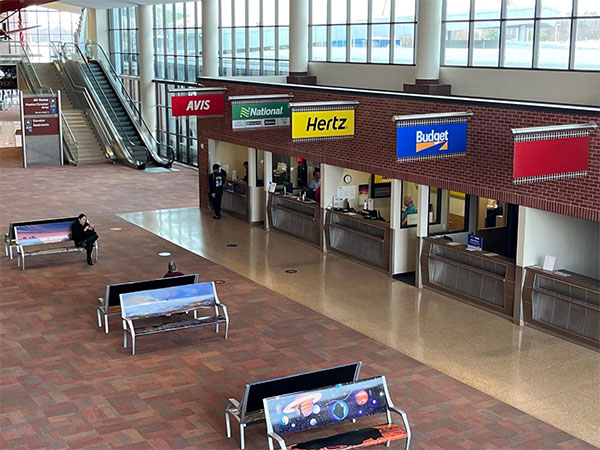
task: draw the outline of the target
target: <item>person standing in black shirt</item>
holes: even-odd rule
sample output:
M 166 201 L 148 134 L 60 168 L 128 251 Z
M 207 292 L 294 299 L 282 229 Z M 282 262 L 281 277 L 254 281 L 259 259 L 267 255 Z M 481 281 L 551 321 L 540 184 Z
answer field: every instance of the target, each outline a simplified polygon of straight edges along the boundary
M 220 164 L 213 164 L 213 172 L 209 176 L 209 199 L 213 207 L 215 215 L 214 216 L 215 219 L 221 219 L 221 204 L 223 193 L 224 186 L 226 181 L 226 172 L 220 168 Z
M 94 265 L 91 256 L 94 244 L 94 242 L 98 239 L 98 235 L 92 226 L 87 222 L 87 218 L 85 214 L 80 214 L 77 221 L 72 224 L 71 228 L 72 232 L 72 236 L 76 246 L 86 248 L 87 254 L 87 261 L 89 265 Z

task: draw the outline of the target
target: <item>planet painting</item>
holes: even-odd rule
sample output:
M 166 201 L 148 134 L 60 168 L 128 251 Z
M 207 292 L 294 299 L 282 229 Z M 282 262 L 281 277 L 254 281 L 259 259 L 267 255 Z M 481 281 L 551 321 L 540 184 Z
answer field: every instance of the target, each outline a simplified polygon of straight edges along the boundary
M 363 405 L 367 403 L 368 399 L 368 395 L 366 391 L 365 390 L 361 390 L 355 393 L 355 400 L 358 405 Z
M 301 417 L 307 417 L 313 413 L 313 409 L 315 405 L 321 398 L 323 394 L 316 392 L 318 393 L 303 394 L 298 396 L 283 409 L 284 414 L 288 414 L 297 413 Z

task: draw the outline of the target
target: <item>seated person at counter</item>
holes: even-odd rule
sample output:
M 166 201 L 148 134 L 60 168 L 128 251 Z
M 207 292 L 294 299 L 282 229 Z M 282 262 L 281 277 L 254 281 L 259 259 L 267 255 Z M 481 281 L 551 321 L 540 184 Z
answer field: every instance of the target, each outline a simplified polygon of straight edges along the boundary
M 313 178 L 310 182 L 308 186 L 308 187 L 314 191 L 316 191 L 318 187 L 319 188 L 321 183 L 320 178 L 320 171 L 319 169 L 315 169 L 313 173 Z
M 413 214 L 417 214 L 417 210 L 413 203 L 413 199 L 409 196 L 405 196 L 404 199 L 404 204 L 406 208 L 403 213 L 402 216 L 402 225 L 406 225 L 408 220 L 408 216 Z
M 243 164 L 243 168 L 244 166 L 245 173 L 242 179 L 244 182 L 248 183 L 248 161 L 244 161 Z

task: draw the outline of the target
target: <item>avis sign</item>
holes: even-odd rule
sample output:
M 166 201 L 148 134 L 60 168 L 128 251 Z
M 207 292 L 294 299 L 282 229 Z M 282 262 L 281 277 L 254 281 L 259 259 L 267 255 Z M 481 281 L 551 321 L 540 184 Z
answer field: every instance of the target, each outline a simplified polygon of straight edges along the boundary
M 319 111 L 302 111 L 300 112 L 292 111 L 292 139 L 301 141 L 310 140 L 316 140 L 349 137 L 354 136 L 355 113 L 355 109 L 345 109 L 343 110 Z
M 224 93 L 215 93 L 213 94 L 209 94 L 182 96 L 171 96 L 172 116 L 208 116 L 223 115 L 224 111 Z

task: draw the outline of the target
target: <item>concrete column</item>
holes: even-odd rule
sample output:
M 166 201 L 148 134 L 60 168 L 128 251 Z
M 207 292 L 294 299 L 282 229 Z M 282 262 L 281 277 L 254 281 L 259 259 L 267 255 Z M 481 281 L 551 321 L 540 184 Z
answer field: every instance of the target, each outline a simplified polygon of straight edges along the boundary
M 218 34 L 218 0 L 202 0 L 202 50 L 203 76 L 212 77 L 219 77 L 218 47 L 219 43 Z
M 429 94 L 450 95 L 450 85 L 443 85 L 439 84 L 442 19 L 442 0 L 419 0 L 418 6 L 417 29 L 416 70 L 416 79 L 414 85 L 408 84 L 404 84 L 404 91 L 407 92 Z
M 288 83 L 301 84 L 316 84 L 316 77 L 308 77 L 308 48 L 309 44 L 308 11 L 308 0 L 290 0 L 289 11 L 290 16 L 289 20 L 290 24 L 289 33 L 290 55 L 290 73 L 288 79 Z
M 416 287 L 421 288 L 423 287 L 422 279 L 422 275 L 420 263 L 422 248 L 423 238 L 428 236 L 429 210 L 429 198 L 430 190 L 429 186 L 423 185 L 419 185 L 418 187 L 417 212 L 417 243 L 415 267 L 416 271 L 416 280 L 415 278 Z
M 138 48 L 139 52 L 138 69 L 140 77 L 140 95 L 142 116 L 153 135 L 156 133 L 156 93 L 155 87 L 152 81 L 154 77 L 154 46 L 153 23 L 153 15 L 152 6 L 144 5 L 138 5 L 137 9 L 138 35 Z

